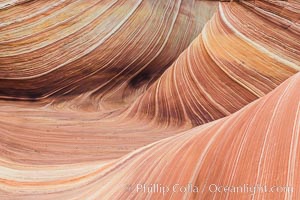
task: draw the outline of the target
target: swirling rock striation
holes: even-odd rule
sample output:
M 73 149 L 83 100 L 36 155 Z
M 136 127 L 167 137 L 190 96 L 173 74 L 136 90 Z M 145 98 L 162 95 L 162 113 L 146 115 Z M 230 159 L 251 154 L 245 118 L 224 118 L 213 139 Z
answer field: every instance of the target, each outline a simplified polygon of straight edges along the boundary
M 284 28 L 272 23 L 261 17 L 236 4 L 220 4 L 217 14 L 207 23 L 202 32 L 193 42 L 188 49 L 184 51 L 174 63 L 132 106 L 132 115 L 145 115 L 158 121 L 179 124 L 189 122 L 195 125 L 203 124 L 228 115 L 240 109 L 252 101 L 263 96 L 272 90 L 286 79 L 299 70 L 300 62 L 300 49 L 299 36 Z
M 264 192 L 255 193 L 253 197 L 259 199 L 298 199 L 300 194 L 298 190 L 300 175 L 298 168 L 300 161 L 299 147 L 300 123 L 300 73 L 297 73 L 267 95 L 249 104 L 237 112 L 227 117 L 194 128 L 169 138 L 164 139 L 141 148 L 114 161 L 104 163 L 82 164 L 78 166 L 47 166 L 35 167 L 17 164 L 1 160 L 3 171 L 8 170 L 5 174 L 6 179 L 1 179 L 2 189 L 2 196 L 17 199 L 28 198 L 50 199 L 57 198 L 80 199 L 84 198 L 97 199 L 143 199 L 147 198 L 156 199 L 162 199 L 161 192 L 139 192 L 134 188 L 138 184 L 145 184 L 150 187 L 153 183 L 158 183 L 162 186 L 172 187 L 176 184 L 187 187 L 189 184 L 202 189 L 197 192 L 176 192 L 172 190 L 164 194 L 163 198 L 186 199 L 212 198 L 221 199 L 227 198 L 242 199 L 248 199 L 251 194 L 244 192 L 237 193 L 223 192 L 210 192 L 206 185 L 240 186 L 246 183 L 250 186 L 260 185 L 273 186 L 287 186 L 294 188 L 293 192 L 286 193 L 282 192 Z M 128 185 L 133 187 L 132 191 L 125 190 Z M 41 176 L 33 173 L 33 170 L 45 175 Z M 62 176 L 67 170 L 71 170 Z
M 83 95 L 91 99 L 89 103 L 93 110 L 103 110 L 93 101 L 102 102 L 108 102 L 118 107 L 137 95 L 141 89 L 154 80 L 166 69 L 199 33 L 203 25 L 213 13 L 217 4 L 213 3 L 206 5 L 192 0 L 160 1 L 140 0 L 118 1 L 114 0 L 96 1 L 86 1 L 54 0 L 52 1 L 32 1 L 6 9 L 0 11 L 0 97 L 5 99 L 38 100 L 52 97 L 58 102 L 61 96 L 62 101 Z M 200 5 L 206 7 L 207 11 L 199 12 Z
M 300 103 L 300 65 L 299 2 L 266 0 L 231 2 L 213 2 L 186 0 L 154 0 L 116 0 L 88 1 L 84 0 L 18 1 L 0 1 L 0 199 L 193 199 L 249 199 L 250 193 L 212 193 L 207 188 L 210 184 L 225 185 L 256 185 L 300 187 L 299 165 Z M 156 183 L 171 187 L 175 184 L 184 186 L 191 184 L 201 189 L 197 192 L 167 192 L 164 196 L 159 192 L 137 192 L 134 187 L 141 183 L 149 185 Z M 253 197 L 257 199 L 299 199 L 300 194 L 298 190 L 291 193 L 256 193 Z M 126 190 L 126 186 L 132 186 L 131 190 Z

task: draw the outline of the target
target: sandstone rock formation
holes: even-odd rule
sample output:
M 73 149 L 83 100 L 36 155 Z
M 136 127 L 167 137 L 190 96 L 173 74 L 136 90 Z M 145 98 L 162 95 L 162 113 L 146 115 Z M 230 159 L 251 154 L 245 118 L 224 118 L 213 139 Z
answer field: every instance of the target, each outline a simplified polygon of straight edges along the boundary
M 283 1 L 267 0 L 228 2 L 181 0 L 118 0 L 90 1 L 82 0 L 20 1 L 6 0 L 0 2 L 0 199 L 252 199 L 300 199 L 300 175 L 297 170 L 300 164 L 300 152 L 298 147 L 300 130 L 300 27 L 300 3 L 294 0 Z M 213 184 L 227 186 L 240 185 L 291 186 L 294 192 L 213 192 L 208 187 Z M 148 188 L 158 183 L 160 188 L 170 187 L 168 192 L 158 192 L 138 190 L 137 186 L 143 184 Z M 188 188 L 186 192 L 174 191 L 172 187 L 176 185 Z M 200 189 L 194 192 L 189 190 L 189 186 Z

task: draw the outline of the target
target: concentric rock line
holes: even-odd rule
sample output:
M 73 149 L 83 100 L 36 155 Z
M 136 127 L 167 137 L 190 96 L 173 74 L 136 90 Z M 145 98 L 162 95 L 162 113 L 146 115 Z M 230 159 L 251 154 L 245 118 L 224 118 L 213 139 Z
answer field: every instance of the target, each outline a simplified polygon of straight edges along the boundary
M 300 49 L 299 2 L 294 0 L 283 1 L 267 0 L 224 2 L 189 0 L 67 0 L 31 1 L 0 0 L 0 199 L 192 199 L 300 199 L 300 177 L 299 170 L 300 162 L 299 145 L 300 123 Z M 247 192 L 232 193 L 224 192 L 213 192 L 208 189 L 212 184 L 222 186 L 264 185 L 269 188 L 273 186 L 293 187 L 293 192 L 262 192 L 254 194 Z M 154 183 L 169 187 L 168 193 L 137 191 L 138 183 L 151 187 Z M 173 190 L 175 184 L 188 187 L 188 184 L 198 188 L 197 192 Z
M 197 37 L 187 50 L 179 57 L 171 67 L 138 98 L 126 108 L 107 113 L 105 108 L 120 106 L 124 94 L 120 91 L 131 91 L 126 83 L 117 86 L 117 79 L 110 80 L 107 76 L 104 83 L 110 88 L 111 84 L 116 86 L 118 90 L 109 90 L 105 97 L 112 103 L 105 103 L 107 107 L 101 107 L 98 96 L 92 96 L 91 92 L 85 93 L 79 89 L 90 87 L 93 91 L 97 91 L 101 84 L 89 83 L 89 79 L 84 76 L 76 78 L 86 81 L 87 85 L 80 85 L 80 80 L 73 83 L 74 88 L 68 88 L 75 93 L 71 95 L 67 92 L 39 102 L 17 102 L 1 101 L 0 126 L 2 137 L 1 156 L 14 162 L 36 164 L 48 164 L 53 163 L 62 164 L 116 159 L 135 149 L 150 143 L 173 135 L 189 128 L 202 124 L 230 115 L 254 100 L 265 95 L 290 76 L 296 72 L 294 68 L 281 62 L 251 45 L 232 30 L 232 26 L 243 35 L 261 46 L 270 50 L 276 46 L 267 46 L 267 40 L 273 41 L 272 37 L 283 41 L 280 51 L 276 50 L 278 56 L 291 62 L 300 56 L 293 53 L 299 51 L 298 36 L 288 30 L 282 28 L 275 24 L 265 24 L 264 29 L 260 27 L 262 31 L 248 36 L 242 21 L 248 23 L 246 30 L 252 31 L 261 24 L 267 22 L 264 18 L 254 14 L 251 18 L 247 17 L 249 11 L 235 3 L 228 4 L 222 3 L 218 12 L 205 27 L 201 35 Z M 61 77 L 58 87 L 68 83 L 66 77 Z M 15 91 L 5 84 L 1 86 L 8 92 Z M 23 90 L 24 94 L 31 95 L 30 90 Z M 43 91 L 42 85 L 36 85 L 37 89 Z M 245 16 L 238 14 L 240 9 Z M 100 106 L 101 112 L 95 112 Z M 54 87 L 49 82 L 48 86 Z M 277 32 L 267 32 L 274 30 Z M 147 53 L 147 48 L 143 52 Z
M 211 16 L 216 7 L 216 1 L 207 5 L 191 0 L 161 1 L 137 0 L 123 1 L 81 1 L 35 1 L 15 6 L 9 9 L 0 10 L 1 27 L 0 32 L 0 97 L 6 99 L 36 100 L 51 96 L 56 98 L 62 96 L 72 98 L 81 94 L 89 93 L 90 96 L 99 98 L 103 101 L 110 102 L 121 101 L 113 104 L 118 107 L 122 104 L 126 104 L 127 98 L 134 97 L 140 93 L 139 89 L 146 85 L 158 76 L 165 70 L 199 33 L 204 23 L 209 19 L 206 15 Z M 200 5 L 205 7 L 208 11 L 198 12 Z
M 299 36 L 288 31 L 273 24 L 267 24 L 261 27 L 259 22 L 265 22 L 264 19 L 256 15 L 249 17 L 248 13 L 244 16 L 238 13 L 245 13 L 247 10 L 235 4 L 220 4 L 220 8 L 218 12 L 204 28 L 201 35 L 195 39 L 189 48 L 181 54 L 177 61 L 163 74 L 157 82 L 136 101 L 130 109 L 132 110 L 132 115 L 137 115 L 137 119 L 144 115 L 161 122 L 166 122 L 176 124 L 186 123 L 190 121 L 193 125 L 199 125 L 225 116 L 238 110 L 255 99 L 263 96 L 272 90 L 284 80 L 299 70 L 300 51 Z M 274 38 L 278 41 L 285 41 L 276 46 L 270 45 L 266 45 L 273 42 Z M 251 34 L 245 32 L 249 32 L 259 27 L 261 31 Z M 246 30 L 243 27 L 246 22 L 248 26 Z M 277 52 L 276 56 L 270 52 Z
M 165 186 L 171 187 L 176 184 L 183 186 L 190 184 L 201 189 L 196 192 L 180 192 L 175 189 L 165 193 L 164 198 L 168 199 L 172 197 L 176 199 L 189 198 L 213 198 L 222 199 L 226 198 L 247 199 L 252 195 L 244 191 L 240 193 L 212 192 L 204 185 L 237 186 L 245 184 L 251 185 L 282 186 L 294 187 L 293 193 L 283 193 L 267 192 L 254 194 L 254 198 L 263 199 L 288 198 L 298 199 L 300 194 L 298 190 L 300 175 L 296 167 L 300 164 L 300 155 L 298 150 L 299 142 L 300 127 L 300 92 L 299 88 L 300 80 L 300 72 L 286 81 L 280 86 L 266 96 L 254 102 L 232 115 L 149 145 L 123 157 L 117 161 L 112 162 L 110 166 L 100 167 L 98 171 L 64 182 L 37 181 L 33 182 L 25 177 L 25 181 L 2 181 L 2 197 L 10 196 L 15 199 L 28 198 L 50 199 L 57 198 L 66 198 L 109 199 L 113 198 L 122 199 L 142 199 L 146 198 L 161 199 L 161 192 L 138 192 L 136 184 L 145 184 L 149 186 L 155 183 Z M 126 190 L 126 185 L 131 185 L 132 191 Z M 17 194 L 13 190 L 23 188 Z M 283 113 L 288 113 L 287 117 L 283 117 Z M 51 185 L 51 188 L 43 187 Z
M 200 188 L 199 192 L 170 192 L 165 194 L 164 198 L 168 199 L 172 197 L 176 199 L 188 198 L 219 199 L 246 199 L 251 197 L 250 193 L 211 192 L 203 186 L 214 184 L 221 186 L 238 186 L 246 183 L 250 186 L 265 185 L 270 189 L 271 186 L 287 186 L 295 188 L 293 193 L 260 192 L 255 194 L 253 198 L 262 199 L 284 199 L 285 195 L 289 199 L 299 199 L 300 175 L 296 167 L 300 164 L 299 144 L 300 124 L 300 92 L 299 88 L 300 82 L 300 74 L 298 73 L 266 96 L 248 105 L 233 115 L 193 129 L 168 139 L 157 142 L 142 152 L 138 151 L 120 160 L 113 169 L 101 175 L 97 182 L 92 184 L 105 186 L 93 191 L 107 200 L 112 197 L 138 199 L 144 198 L 161 199 L 161 193 L 136 192 L 135 184 L 144 184 L 149 185 L 155 183 L 171 187 L 176 183 L 183 187 L 191 184 Z M 131 185 L 135 188 L 133 192 L 118 189 L 112 189 L 113 185 L 123 185 Z

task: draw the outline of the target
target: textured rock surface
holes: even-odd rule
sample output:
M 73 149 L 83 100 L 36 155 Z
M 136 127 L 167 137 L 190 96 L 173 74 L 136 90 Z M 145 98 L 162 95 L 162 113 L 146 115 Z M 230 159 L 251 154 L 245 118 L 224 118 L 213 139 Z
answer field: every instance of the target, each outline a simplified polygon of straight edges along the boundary
M 195 198 L 210 199 L 250 199 L 250 193 L 211 193 L 206 186 L 210 184 L 227 185 L 248 185 L 289 186 L 300 188 L 299 164 L 300 103 L 300 53 L 299 2 L 266 0 L 232 2 L 196 1 L 191 0 L 177 1 L 123 0 L 85 1 L 54 0 L 50 1 L 0 1 L 0 199 L 181 199 Z M 149 193 L 126 190 L 126 186 L 139 183 L 152 184 L 156 183 L 171 186 L 177 183 L 181 185 L 193 184 L 202 189 L 196 193 Z M 298 190 L 291 193 L 256 193 L 254 199 L 299 199 L 300 194 Z
M 85 104 L 89 104 L 93 110 L 98 109 L 98 102 L 111 102 L 118 105 L 126 103 L 126 99 L 136 95 L 150 82 L 162 73 L 178 56 L 200 32 L 203 25 L 211 16 L 216 8 L 217 2 L 208 5 L 190 0 L 182 1 L 177 0 L 161 1 L 140 0 L 118 1 L 107 0 L 103 1 L 31 1 L 22 5 L 13 7 L 9 9 L 0 10 L 0 65 L 5 67 L 0 68 L 0 93 L 2 98 L 35 100 L 49 97 L 69 99 L 82 94 L 92 99 L 90 103 L 84 98 Z M 200 7 L 205 7 L 206 11 L 201 11 Z M 95 104 L 94 98 L 98 98 Z

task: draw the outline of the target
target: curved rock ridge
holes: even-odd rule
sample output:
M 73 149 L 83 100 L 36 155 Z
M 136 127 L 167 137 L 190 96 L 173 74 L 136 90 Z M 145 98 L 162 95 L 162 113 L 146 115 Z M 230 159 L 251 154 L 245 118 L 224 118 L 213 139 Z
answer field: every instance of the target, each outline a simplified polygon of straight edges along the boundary
M 260 192 L 252 194 L 254 199 L 298 199 L 300 195 L 299 186 L 300 174 L 298 168 L 300 161 L 299 147 L 300 123 L 300 74 L 299 72 L 267 95 L 249 104 L 239 111 L 229 116 L 184 132 L 175 136 L 156 142 L 131 153 L 117 160 L 111 162 L 86 164 L 82 166 L 53 166 L 49 168 L 50 172 L 46 172 L 47 166 L 39 167 L 21 166 L 2 160 L 2 171 L 6 171 L 5 178 L 1 180 L 1 194 L 4 198 L 9 197 L 15 199 L 30 198 L 49 199 L 57 198 L 80 199 L 84 198 L 93 199 L 172 199 L 201 199 L 248 199 L 252 196 L 247 192 L 212 192 L 212 185 L 238 187 L 246 183 L 248 187 L 260 185 L 269 189 L 274 186 L 294 188 L 293 192 Z M 141 184 L 148 188 L 157 183 L 161 187 L 175 188 L 165 192 L 162 198 L 162 192 L 153 192 L 144 192 L 139 188 Z M 188 187 L 192 185 L 194 192 L 190 189 L 186 192 L 180 192 L 180 187 Z M 42 175 L 32 174 L 34 169 Z M 60 173 L 66 172 L 66 168 L 72 170 L 62 175 Z
M 235 3 L 230 4 L 220 4 L 217 14 L 207 23 L 202 32 L 165 73 L 137 100 L 133 104 L 130 109 L 131 115 L 146 116 L 150 118 L 155 119 L 159 122 L 166 122 L 175 124 L 179 124 L 189 122 L 194 125 L 203 124 L 228 115 L 235 112 L 254 100 L 265 95 L 289 77 L 300 69 L 300 50 L 299 35 L 295 34 L 288 30 L 275 24 L 269 23 L 264 18 L 252 13 Z
M 95 1 L 77 0 L 26 1 L 0 0 L 0 199 L 250 199 L 300 199 L 300 175 L 297 170 L 300 165 L 299 143 L 300 125 L 300 50 L 299 1 L 293 1 L 262 0 L 233 2 L 222 2 L 190 0 L 99 0 Z M 266 186 L 269 190 L 271 186 L 293 187 L 293 192 L 213 192 L 209 190 L 210 185 L 227 186 L 245 186 Z M 165 193 L 136 190 L 142 185 L 148 188 L 155 185 L 170 189 Z M 188 191 L 177 191 L 184 185 Z M 195 193 L 189 187 L 198 188 Z
M 32 1 L 5 9 L 0 11 L 0 97 L 6 99 L 36 100 L 52 96 L 56 101 L 58 97 L 64 96 L 63 100 L 82 94 L 99 101 L 107 101 L 116 104 L 124 103 L 126 97 L 135 96 L 139 89 L 146 85 L 162 73 L 177 57 L 199 33 L 204 23 L 210 18 L 217 6 L 217 2 L 203 3 L 192 0 L 170 0 L 166 1 L 156 0 L 104 0 L 92 1 L 80 0 L 76 1 L 64 0 L 54 0 L 50 1 Z M 199 7 L 205 7 L 205 11 L 199 11 Z
M 165 186 L 170 186 L 176 183 L 181 186 L 194 185 L 201 189 L 198 193 L 188 192 L 166 193 L 164 198 L 185 199 L 190 198 L 219 199 L 247 199 L 251 197 L 250 193 L 210 192 L 207 186 L 214 184 L 221 186 L 238 186 L 246 183 L 250 186 L 260 185 L 269 187 L 274 186 L 288 186 L 294 188 L 293 193 L 282 193 L 268 192 L 255 194 L 253 198 L 258 199 L 298 199 L 300 194 L 299 187 L 300 174 L 297 169 L 300 163 L 299 145 L 300 125 L 300 92 L 299 88 L 300 82 L 300 73 L 297 73 L 269 94 L 249 104 L 239 111 L 229 116 L 192 129 L 167 139 L 159 141 L 126 156 L 105 172 L 99 175 L 97 184 L 106 186 L 96 190 L 98 195 L 103 195 L 108 199 L 112 197 L 140 199 L 146 198 L 159 199 L 160 193 L 135 192 L 131 193 L 117 189 L 112 189 L 113 185 L 123 185 L 150 184 L 159 183 Z
M 150 145 L 132 153 L 122 158 L 105 172 L 99 173 L 96 182 L 91 181 L 87 187 L 93 191 L 91 197 L 101 197 L 105 199 L 115 198 L 128 199 L 142 199 L 146 198 L 155 199 L 161 199 L 161 192 L 141 192 L 137 185 L 144 184 L 148 187 L 158 182 L 162 186 L 173 186 L 177 184 L 188 188 L 189 184 L 198 187 L 199 192 L 180 192 L 179 188 L 165 193 L 164 199 L 200 199 L 246 199 L 250 198 L 261 199 L 298 199 L 300 195 L 299 186 L 300 174 L 298 168 L 300 164 L 299 144 L 300 126 L 300 73 L 297 73 L 269 94 L 248 105 L 239 111 L 229 116 L 190 130 Z M 248 186 L 266 186 L 269 192 L 258 192 L 252 195 L 247 192 L 210 192 L 216 189 L 210 185 L 242 187 L 246 182 Z M 290 192 L 270 192 L 271 187 L 283 187 L 290 186 Z M 132 185 L 132 193 L 121 189 L 122 185 Z
M 216 14 L 205 27 L 201 35 L 196 38 L 187 50 L 182 53 L 172 66 L 137 99 L 129 107 L 111 112 L 104 111 L 96 112 L 89 106 L 84 105 L 92 103 L 97 107 L 98 100 L 86 94 L 74 96 L 72 100 L 60 95 L 59 101 L 51 99 L 39 102 L 18 102 L 0 101 L 0 130 L 2 134 L 0 150 L 3 158 L 24 164 L 68 164 L 98 160 L 105 161 L 118 158 L 140 147 L 173 135 L 185 130 L 223 117 L 235 112 L 252 101 L 268 93 L 283 81 L 298 70 L 288 64 L 297 59 L 297 54 L 290 56 L 294 51 L 299 51 L 298 36 L 274 24 L 265 24 L 263 29 L 259 25 L 267 21 L 255 14 L 247 18 L 251 13 L 239 18 L 236 17 L 239 9 L 244 13 L 246 9 L 235 3 L 229 4 L 223 3 Z M 280 52 L 271 45 L 267 45 L 271 35 L 277 39 L 286 42 L 278 44 L 282 47 Z M 259 27 L 262 31 L 258 33 L 252 32 L 253 36 L 243 36 L 249 31 L 257 29 Z M 243 26 L 240 20 L 249 23 L 247 27 Z M 271 55 L 273 47 L 277 57 Z M 98 87 L 94 83 L 90 86 Z
M 285 1 L 263 0 L 257 0 L 255 1 L 241 1 L 243 4 L 250 8 L 255 12 L 263 16 L 267 19 L 282 26 L 283 26 L 291 31 L 296 33 L 299 34 L 300 32 L 299 26 L 300 12 L 300 5 L 299 1 Z

